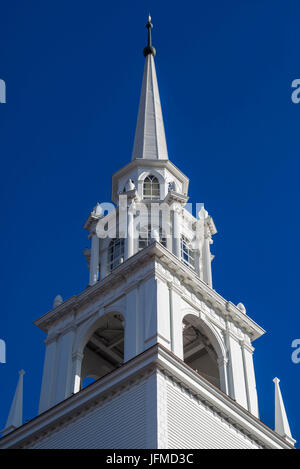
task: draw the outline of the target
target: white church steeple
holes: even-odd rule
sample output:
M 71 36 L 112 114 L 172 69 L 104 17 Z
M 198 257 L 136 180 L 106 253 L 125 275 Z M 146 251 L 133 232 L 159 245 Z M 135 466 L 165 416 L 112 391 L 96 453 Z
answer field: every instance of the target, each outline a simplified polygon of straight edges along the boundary
M 189 179 L 168 159 L 154 60 L 155 51 L 151 42 L 151 17 L 147 23 L 148 44 L 144 50 L 146 62 L 132 160 L 112 176 L 112 210 L 107 213 L 106 204 L 97 204 L 85 224 L 92 245 L 85 252 L 89 269 L 89 285 L 81 292 L 64 301 L 57 295 L 52 309 L 34 322 L 45 334 L 45 356 L 38 417 L 5 436 L 0 442 L 0 447 L 47 448 L 246 448 L 290 448 L 293 443 L 279 397 L 280 425 L 276 423 L 278 434 L 263 424 L 259 418 L 252 345 L 265 331 L 253 321 L 242 304 L 235 305 L 221 296 L 212 286 L 210 245 L 216 230 L 213 220 L 202 204 L 196 205 L 196 217 L 187 208 Z M 8 422 L 9 427 L 21 425 L 21 403 L 22 377 Z M 92 379 L 96 382 L 86 387 L 87 381 Z
M 146 159 L 163 160 L 168 159 L 167 147 L 163 119 L 155 67 L 154 58 L 156 51 L 152 45 L 151 34 L 151 30 L 153 26 L 151 23 L 150 15 L 146 26 L 148 30 L 148 45 L 144 48 L 145 64 L 139 108 L 132 158 L 132 160 L 142 158 Z

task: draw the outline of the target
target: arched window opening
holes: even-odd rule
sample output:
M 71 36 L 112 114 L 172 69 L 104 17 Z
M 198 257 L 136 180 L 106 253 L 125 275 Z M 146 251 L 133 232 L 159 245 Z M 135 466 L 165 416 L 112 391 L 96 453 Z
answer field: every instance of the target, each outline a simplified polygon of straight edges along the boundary
M 153 240 L 151 233 L 152 232 L 151 225 L 151 224 L 141 227 L 140 231 L 138 243 L 138 249 L 139 251 L 143 249 L 149 245 Z M 167 241 L 162 229 L 162 227 L 159 227 L 159 240 L 162 245 L 166 247 Z
M 108 250 L 108 270 L 110 271 L 112 270 L 124 261 L 124 238 L 116 238 L 112 240 L 111 239 Z
M 183 354 L 185 363 L 196 371 L 214 385 L 220 388 L 220 378 L 217 353 L 212 345 L 210 340 L 195 317 L 188 316 L 183 319 Z
M 85 387 L 93 382 L 92 381 L 100 378 L 120 367 L 124 362 L 124 323 L 122 315 L 116 313 L 105 315 L 92 335 L 89 339 L 83 351 L 83 356 L 81 368 L 81 388 Z
M 151 175 L 149 175 L 144 179 L 143 188 L 143 197 L 144 199 L 153 200 L 159 200 L 160 198 L 160 185 L 158 180 L 155 176 Z
M 181 260 L 189 267 L 193 269 L 195 268 L 195 263 L 194 252 L 191 245 L 190 241 L 184 236 L 181 236 Z

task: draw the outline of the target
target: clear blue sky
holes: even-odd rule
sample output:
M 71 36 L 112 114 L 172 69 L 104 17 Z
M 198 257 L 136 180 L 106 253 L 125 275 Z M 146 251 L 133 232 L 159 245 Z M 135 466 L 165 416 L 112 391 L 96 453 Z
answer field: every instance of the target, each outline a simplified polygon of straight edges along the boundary
M 229 301 L 244 303 L 250 316 L 266 330 L 267 334 L 255 342 L 255 364 L 261 419 L 272 428 L 274 419 L 274 392 L 272 378 L 279 377 L 293 436 L 300 441 L 299 383 L 300 366 L 291 362 L 291 341 L 300 337 L 299 302 L 300 225 L 299 220 L 299 136 L 300 106 L 291 102 L 291 81 L 300 77 L 300 5 L 298 0 L 236 0 L 207 2 L 151 1 L 109 2 L 68 0 L 32 1 L 1 0 L 0 5 L 0 77 L 7 83 L 7 104 L 0 104 L 1 203 L 1 300 L 0 337 L 7 342 L 7 364 L 0 364 L 0 428 L 4 427 L 16 384 L 18 370 L 24 367 L 24 420 L 32 418 L 37 412 L 44 354 L 44 333 L 31 323 L 50 309 L 54 298 L 59 292 L 64 299 L 81 292 L 88 284 L 88 269 L 82 252 L 89 242 L 82 225 L 96 202 L 110 200 L 111 174 L 130 161 L 136 120 L 144 61 L 142 50 L 146 43 L 145 23 L 150 9 L 153 25 L 153 43 L 157 50 L 156 63 L 170 159 L 190 178 L 190 201 L 203 202 L 214 219 L 218 230 L 212 250 L 216 257 L 213 262 L 214 288 Z

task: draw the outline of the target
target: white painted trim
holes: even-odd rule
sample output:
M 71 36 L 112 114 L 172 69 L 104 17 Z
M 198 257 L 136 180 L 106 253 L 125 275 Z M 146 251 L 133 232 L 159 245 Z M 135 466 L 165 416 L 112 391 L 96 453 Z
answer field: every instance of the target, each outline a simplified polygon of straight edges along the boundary
M 236 403 L 225 394 L 202 377 L 189 367 L 185 363 L 162 346 L 157 344 L 128 362 L 118 369 L 107 375 L 86 388 L 45 412 L 4 437 L 0 441 L 0 448 L 15 448 L 27 446 L 38 439 L 43 437 L 49 432 L 55 431 L 55 429 L 86 412 L 95 405 L 100 405 L 106 395 L 111 397 L 125 386 L 132 386 L 134 382 L 138 381 L 159 369 L 188 389 L 194 396 L 220 415 L 239 431 L 245 434 L 253 440 L 267 448 L 281 448 L 288 449 L 293 447 L 259 420 Z

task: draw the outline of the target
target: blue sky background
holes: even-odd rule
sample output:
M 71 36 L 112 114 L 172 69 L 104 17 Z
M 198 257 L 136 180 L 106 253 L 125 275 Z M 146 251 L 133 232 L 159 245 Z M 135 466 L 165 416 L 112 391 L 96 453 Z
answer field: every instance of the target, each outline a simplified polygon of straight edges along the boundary
M 7 104 L 0 104 L 1 206 L 1 296 L 0 337 L 7 343 L 7 364 L 0 364 L 0 428 L 4 427 L 17 382 L 19 368 L 24 368 L 24 420 L 31 419 L 37 413 L 44 355 L 44 333 L 31 323 L 52 308 L 53 299 L 59 292 L 65 299 L 81 292 L 88 284 L 88 270 L 82 251 L 88 246 L 87 233 L 83 228 L 84 221 L 97 201 L 110 201 L 111 174 L 130 161 L 137 115 L 144 61 L 142 50 L 146 43 L 145 23 L 150 9 L 153 25 L 153 43 L 157 50 L 156 64 L 170 160 L 190 178 L 190 202 L 204 202 L 218 229 L 212 250 L 216 257 L 213 262 L 214 288 L 229 301 L 244 303 L 250 316 L 266 330 L 267 334 L 255 342 L 255 366 L 261 419 L 270 426 L 274 426 L 274 376 L 279 377 L 293 436 L 300 442 L 299 380 L 300 366 L 291 362 L 291 340 L 300 338 L 299 301 L 300 224 L 299 219 L 299 136 L 300 106 L 291 102 L 291 81 L 300 77 L 299 30 L 300 2 L 291 0 L 236 0 L 207 2 L 151 1 L 109 2 L 68 0 L 32 1 L 0 0 L 0 77 L 7 83 Z

